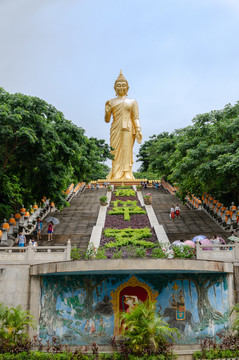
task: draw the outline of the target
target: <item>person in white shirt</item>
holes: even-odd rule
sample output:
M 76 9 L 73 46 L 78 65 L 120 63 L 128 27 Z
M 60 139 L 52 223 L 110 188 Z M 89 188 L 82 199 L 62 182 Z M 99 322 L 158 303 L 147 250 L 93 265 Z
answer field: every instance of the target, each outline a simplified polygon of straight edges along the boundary
M 176 204 L 175 211 L 176 216 L 179 217 L 180 217 L 180 209 L 178 205 L 179 204 Z

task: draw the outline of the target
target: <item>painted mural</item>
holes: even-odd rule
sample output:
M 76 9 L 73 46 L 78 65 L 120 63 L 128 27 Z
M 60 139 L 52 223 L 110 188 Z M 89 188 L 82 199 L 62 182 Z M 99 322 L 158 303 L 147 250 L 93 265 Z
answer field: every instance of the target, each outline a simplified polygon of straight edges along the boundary
M 202 337 L 215 335 L 219 332 L 224 333 L 229 327 L 229 305 L 227 281 L 226 274 L 186 274 L 99 275 L 43 276 L 41 283 L 41 309 L 39 327 L 39 337 L 45 342 L 53 336 L 58 338 L 62 344 L 75 345 L 85 345 L 94 342 L 98 344 L 110 344 L 112 336 L 120 333 L 121 327 L 119 316 L 121 311 L 130 311 L 140 301 L 144 301 L 148 298 L 156 302 L 158 314 L 173 327 L 180 329 L 181 337 L 175 341 L 183 344 L 198 343 Z

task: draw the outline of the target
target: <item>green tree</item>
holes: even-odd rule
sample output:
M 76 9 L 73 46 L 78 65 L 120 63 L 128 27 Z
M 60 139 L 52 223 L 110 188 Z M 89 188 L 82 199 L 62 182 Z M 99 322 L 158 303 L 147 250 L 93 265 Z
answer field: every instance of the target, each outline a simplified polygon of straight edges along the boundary
M 151 139 L 141 146 L 138 158 L 142 163 L 142 170 L 157 172 L 171 182 L 176 183 L 180 189 L 181 196 L 184 197 L 189 192 L 199 196 L 204 192 L 209 192 L 226 204 L 230 204 L 231 201 L 239 201 L 239 191 L 238 187 L 239 177 L 239 104 L 238 102 L 233 106 L 228 103 L 223 110 L 213 111 L 212 112 L 198 115 L 193 119 L 193 125 L 175 131 L 171 134 L 165 133 L 154 135 Z
M 35 201 L 39 202 L 45 196 L 55 202 L 58 207 L 66 205 L 64 191 L 71 182 L 84 181 L 89 181 L 95 176 L 104 174 L 107 170 L 104 163 L 107 158 L 111 158 L 109 146 L 105 144 L 104 140 L 98 140 L 94 138 L 87 138 L 84 134 L 84 130 L 65 118 L 63 114 L 54 107 L 43 100 L 38 98 L 21 94 L 9 94 L 0 87 L 0 149 L 1 153 L 0 164 L 0 218 L 8 215 L 23 203 L 27 207 Z

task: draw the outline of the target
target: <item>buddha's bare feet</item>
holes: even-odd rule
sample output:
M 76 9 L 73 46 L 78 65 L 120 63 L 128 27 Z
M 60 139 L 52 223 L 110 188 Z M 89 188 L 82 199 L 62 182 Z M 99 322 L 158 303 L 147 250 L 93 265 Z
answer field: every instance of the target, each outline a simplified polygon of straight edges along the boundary
M 130 171 L 127 171 L 123 172 L 122 180 L 123 179 L 130 179 L 128 180 L 132 179 L 132 174 L 131 176 Z

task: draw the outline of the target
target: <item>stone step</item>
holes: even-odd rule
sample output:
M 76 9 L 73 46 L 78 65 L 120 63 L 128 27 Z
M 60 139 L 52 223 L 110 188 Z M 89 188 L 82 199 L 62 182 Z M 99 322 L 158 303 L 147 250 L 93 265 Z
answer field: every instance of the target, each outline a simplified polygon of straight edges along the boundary
M 180 200 L 174 195 L 165 193 L 162 191 L 151 189 L 150 193 L 152 194 L 152 206 L 159 223 L 163 226 L 168 237 L 171 243 L 172 242 L 180 239 L 184 240 L 188 240 L 192 239 L 195 235 L 204 235 L 210 238 L 214 235 L 221 236 L 226 240 L 230 234 L 222 229 L 205 211 L 201 210 L 192 210 L 186 205 L 182 204 Z M 180 208 L 181 212 L 181 218 L 175 218 L 175 222 L 171 220 L 169 215 L 171 206 L 178 204 Z M 143 191 L 143 196 L 150 191 L 147 189 Z
M 74 197 L 71 202 L 69 208 L 65 208 L 60 212 L 53 213 L 50 215 L 59 219 L 60 223 L 54 227 L 53 240 L 50 245 L 66 245 L 69 238 L 73 247 L 75 245 L 85 250 L 87 248 L 93 228 L 96 224 L 100 207 L 100 202 L 99 200 L 101 196 L 106 196 L 108 189 L 102 188 L 100 189 L 87 189 L 78 197 Z M 49 245 L 47 231 L 48 227 L 47 221 L 43 221 L 42 239 L 37 244 L 42 246 Z M 31 234 L 28 238 L 32 238 Z

